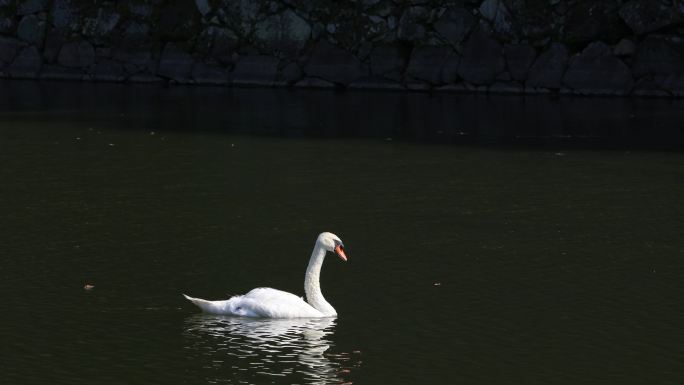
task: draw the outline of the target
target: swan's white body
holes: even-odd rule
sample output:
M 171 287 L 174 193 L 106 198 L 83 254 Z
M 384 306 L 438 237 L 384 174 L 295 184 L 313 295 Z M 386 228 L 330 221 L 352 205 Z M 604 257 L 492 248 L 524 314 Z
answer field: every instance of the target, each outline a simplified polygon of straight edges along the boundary
M 190 301 L 207 313 L 251 317 L 276 318 L 309 318 L 332 317 L 337 315 L 336 311 L 324 298 L 320 288 L 319 280 L 321 267 L 327 251 L 333 251 L 341 258 L 346 261 L 347 257 L 342 249 L 342 242 L 338 237 L 331 233 L 326 232 L 319 235 L 315 244 L 305 275 L 304 287 L 307 301 L 300 297 L 284 291 L 270 288 L 256 288 L 244 295 L 234 296 L 227 300 L 212 301 L 184 296 Z
M 199 307 L 206 313 L 232 315 L 249 317 L 282 318 L 323 317 L 337 315 L 333 314 L 327 315 L 316 309 L 303 300 L 304 299 L 288 292 L 270 288 L 256 288 L 244 295 L 240 295 L 234 296 L 227 300 L 211 301 L 184 296 L 189 300 Z

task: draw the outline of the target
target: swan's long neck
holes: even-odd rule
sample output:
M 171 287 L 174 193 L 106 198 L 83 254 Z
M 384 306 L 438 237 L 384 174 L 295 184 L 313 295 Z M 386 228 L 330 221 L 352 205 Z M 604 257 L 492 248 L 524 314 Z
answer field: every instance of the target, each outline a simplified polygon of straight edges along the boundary
M 337 314 L 334 308 L 325 300 L 320 287 L 320 273 L 326 252 L 325 248 L 317 241 L 310 259 L 305 275 L 304 288 L 307 301 L 310 305 L 327 316 L 336 316 Z

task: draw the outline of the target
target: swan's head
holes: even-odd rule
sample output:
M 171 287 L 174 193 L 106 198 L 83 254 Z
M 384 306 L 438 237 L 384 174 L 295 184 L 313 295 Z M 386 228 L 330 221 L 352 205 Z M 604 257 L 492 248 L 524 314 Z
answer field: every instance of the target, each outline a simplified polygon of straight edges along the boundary
M 344 261 L 347 261 L 347 257 L 344 251 L 344 245 L 340 238 L 336 235 L 332 233 L 328 232 L 322 232 L 319 236 L 316 242 L 320 244 L 328 251 L 333 252 Z

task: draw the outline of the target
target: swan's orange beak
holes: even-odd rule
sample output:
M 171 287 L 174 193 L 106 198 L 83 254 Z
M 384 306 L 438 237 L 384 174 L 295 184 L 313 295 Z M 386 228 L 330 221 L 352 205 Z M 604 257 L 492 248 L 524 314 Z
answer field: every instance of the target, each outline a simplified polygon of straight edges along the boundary
M 341 245 L 337 245 L 334 249 L 334 251 L 343 261 L 347 261 L 347 257 Z

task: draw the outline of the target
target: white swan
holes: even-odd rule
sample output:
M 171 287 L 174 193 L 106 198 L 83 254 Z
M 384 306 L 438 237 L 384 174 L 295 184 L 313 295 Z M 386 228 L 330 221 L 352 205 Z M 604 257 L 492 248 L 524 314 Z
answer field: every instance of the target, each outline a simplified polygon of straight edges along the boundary
M 336 310 L 324 299 L 319 283 L 320 271 L 327 251 L 335 252 L 342 260 L 347 261 L 347 257 L 343 249 L 343 244 L 339 237 L 329 232 L 325 232 L 318 235 L 305 275 L 304 286 L 307 302 L 303 298 L 287 292 L 270 288 L 256 288 L 244 295 L 234 296 L 227 300 L 213 301 L 190 297 L 184 294 L 183 296 L 207 313 L 251 317 L 278 318 L 306 318 L 333 317 L 337 315 Z

